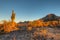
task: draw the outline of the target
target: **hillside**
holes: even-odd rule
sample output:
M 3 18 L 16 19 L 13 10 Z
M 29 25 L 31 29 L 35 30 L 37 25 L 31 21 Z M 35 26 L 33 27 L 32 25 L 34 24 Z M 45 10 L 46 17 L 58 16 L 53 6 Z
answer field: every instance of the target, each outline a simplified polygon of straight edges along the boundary
M 55 14 L 50 14 L 46 15 L 46 16 L 42 18 L 42 20 L 47 21 L 58 21 L 60 18 L 60 16 L 56 16 Z

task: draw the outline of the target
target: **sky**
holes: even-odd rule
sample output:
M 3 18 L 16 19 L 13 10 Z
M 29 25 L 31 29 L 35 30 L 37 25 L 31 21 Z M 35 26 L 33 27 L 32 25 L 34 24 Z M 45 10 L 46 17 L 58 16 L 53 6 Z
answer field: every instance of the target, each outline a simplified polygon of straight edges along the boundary
M 47 15 L 48 14 L 52 13 L 56 15 L 60 16 L 60 0 L 0 0 L 0 21 L 3 20 L 10 20 L 11 15 L 12 13 L 12 11 L 13 9 L 16 14 L 16 21 L 15 19 L 16 22 L 23 21 L 30 21 L 39 19 Z

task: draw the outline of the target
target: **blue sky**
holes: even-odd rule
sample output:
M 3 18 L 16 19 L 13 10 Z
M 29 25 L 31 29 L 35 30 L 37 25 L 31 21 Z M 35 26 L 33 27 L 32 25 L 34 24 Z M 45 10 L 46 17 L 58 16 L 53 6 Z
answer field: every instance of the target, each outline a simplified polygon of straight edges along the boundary
M 10 20 L 11 15 L 12 11 L 13 8 L 16 14 L 16 21 L 15 19 L 16 22 L 21 21 L 35 20 L 43 17 L 47 15 L 48 14 L 53 13 L 59 16 L 60 16 L 60 0 L 0 0 L 0 21 L 3 20 Z

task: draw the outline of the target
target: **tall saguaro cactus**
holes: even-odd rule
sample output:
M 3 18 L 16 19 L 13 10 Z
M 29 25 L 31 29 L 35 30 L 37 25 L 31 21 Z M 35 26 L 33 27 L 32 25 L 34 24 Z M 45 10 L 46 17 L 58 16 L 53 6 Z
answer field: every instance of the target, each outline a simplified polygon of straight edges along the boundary
M 15 15 L 14 10 L 12 10 L 11 20 L 13 23 L 15 19 Z

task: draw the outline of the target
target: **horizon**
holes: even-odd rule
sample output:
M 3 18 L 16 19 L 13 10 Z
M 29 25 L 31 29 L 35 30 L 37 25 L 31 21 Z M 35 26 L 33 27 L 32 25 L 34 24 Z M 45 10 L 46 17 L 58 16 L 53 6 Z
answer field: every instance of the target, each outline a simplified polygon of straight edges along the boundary
M 45 16 L 34 20 L 28 20 L 28 21 L 35 21 L 35 20 L 39 20 L 39 19 L 43 18 L 49 15 L 55 15 L 55 16 L 58 16 L 58 15 L 51 13 L 44 16 Z M 5 19 L 5 21 L 9 22 L 9 21 L 12 21 L 10 16 L 10 19 L 8 20 Z M 14 22 L 19 23 L 19 22 L 25 22 L 25 21 L 18 21 L 18 22 L 17 21 Z M 1 22 L 4 21 L 4 20 L 0 20 L 0 24 Z M 12 16 L 12 13 L 11 13 L 11 16 Z M 13 10 L 12 10 L 13 11 Z M 15 13 L 15 12 L 14 13 Z M 16 18 L 15 19 L 16 19 Z M 27 22 L 27 21 L 26 22 Z
M 23 21 L 21 22 L 26 21 L 31 21 L 39 19 L 47 15 L 48 14 L 52 13 L 56 15 L 60 16 L 60 0 L 0 0 L 0 21 L 3 20 L 10 20 L 10 19 L 12 12 L 12 8 L 16 14 L 16 20 L 14 21 L 18 22 Z

